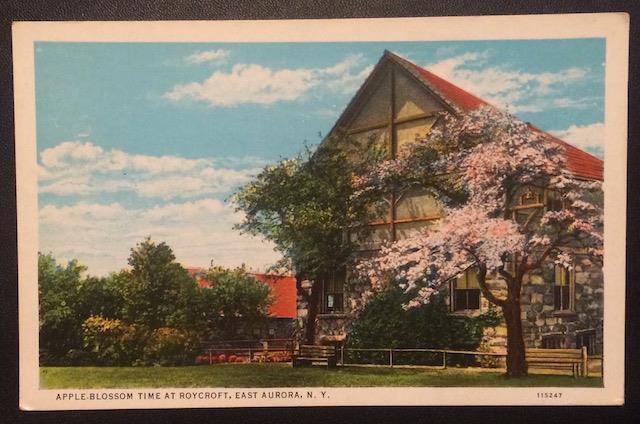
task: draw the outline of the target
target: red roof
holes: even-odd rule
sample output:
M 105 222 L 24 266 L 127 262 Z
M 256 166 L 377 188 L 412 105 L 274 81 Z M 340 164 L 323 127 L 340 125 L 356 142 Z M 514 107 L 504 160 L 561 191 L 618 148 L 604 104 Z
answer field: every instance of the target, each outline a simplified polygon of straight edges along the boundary
M 197 267 L 186 267 L 185 269 L 189 275 L 195 279 L 197 284 L 201 288 L 211 288 L 213 283 L 205 278 L 206 272 L 205 268 Z
M 414 65 L 420 74 L 431 83 L 437 91 L 454 104 L 465 111 L 470 111 L 485 106 L 489 105 L 486 101 L 470 93 L 447 81 L 427 70 Z
M 186 267 L 185 269 L 190 276 L 195 277 L 200 274 L 203 274 L 207 271 L 203 268 L 199 267 Z
M 297 298 L 296 279 L 292 276 L 283 276 L 271 274 L 253 274 L 257 281 L 264 283 L 270 287 L 274 302 L 269 308 L 269 316 L 279 318 L 295 318 L 297 315 Z M 190 275 L 196 279 L 197 285 L 201 288 L 212 288 L 215 283 L 205 278 L 206 272 L 205 268 L 193 267 L 189 267 L 185 269 Z
M 196 278 L 196 282 L 199 288 L 212 288 L 213 286 L 212 280 L 211 282 L 210 280 L 203 278 Z
M 292 276 L 282 276 L 270 274 L 254 274 L 255 278 L 259 281 L 268 285 L 271 289 L 274 302 L 269 309 L 269 315 L 273 317 L 282 318 L 296 318 L 297 314 L 297 300 L 296 279 Z
M 427 70 L 401 57 L 389 52 L 388 54 L 411 70 L 415 71 L 424 81 L 431 88 L 446 101 L 452 104 L 463 111 L 466 112 L 485 106 L 491 106 L 489 103 L 478 97 L 449 82 Z M 569 169 L 575 176 L 590 179 L 603 180 L 604 162 L 600 159 L 558 138 L 535 127 L 531 126 L 534 130 L 542 133 L 550 139 L 564 147 L 567 161 L 567 165 Z

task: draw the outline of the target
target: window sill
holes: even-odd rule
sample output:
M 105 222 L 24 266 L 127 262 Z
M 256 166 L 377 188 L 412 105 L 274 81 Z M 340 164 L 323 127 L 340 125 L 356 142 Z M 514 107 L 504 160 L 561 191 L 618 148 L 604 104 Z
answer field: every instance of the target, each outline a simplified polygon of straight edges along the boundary
M 348 318 L 349 314 L 342 312 L 337 312 L 335 313 L 321 313 L 317 314 L 317 318 L 320 319 L 339 319 Z
M 481 313 L 480 309 L 468 309 L 466 310 L 462 310 L 449 312 L 448 315 L 454 317 L 472 317 L 480 315 Z
M 552 316 L 557 317 L 565 317 L 569 318 L 578 316 L 576 312 L 571 310 L 556 310 L 552 312 Z

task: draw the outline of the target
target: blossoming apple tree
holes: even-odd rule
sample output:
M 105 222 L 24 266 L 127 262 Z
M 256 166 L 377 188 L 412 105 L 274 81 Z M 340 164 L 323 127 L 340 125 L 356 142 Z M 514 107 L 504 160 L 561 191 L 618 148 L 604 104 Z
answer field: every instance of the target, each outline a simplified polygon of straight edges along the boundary
M 443 215 L 436 227 L 426 228 L 407 238 L 383 247 L 378 256 L 361 264 L 360 269 L 372 283 L 369 297 L 389 284 L 397 284 L 413 296 L 407 307 L 416 307 L 426 302 L 448 282 L 471 266 L 477 271 L 479 287 L 487 300 L 502 309 L 507 329 L 507 374 L 514 377 L 527 375 L 520 303 L 523 282 L 528 274 L 541 271 L 542 267 L 558 264 L 571 270 L 576 255 L 586 255 L 588 260 L 599 261 L 603 254 L 602 186 L 599 181 L 580 180 L 568 172 L 563 146 L 542 132 L 506 113 L 487 107 L 461 116 L 443 115 L 426 139 L 416 141 L 398 158 L 377 163 L 365 174 L 353 178 L 355 197 L 374 197 L 416 186 L 427 189 L 443 204 Z M 550 191 L 556 200 L 554 205 L 533 209 L 515 221 L 513 208 L 524 188 Z M 499 293 L 488 281 L 490 275 L 499 276 L 503 287 Z

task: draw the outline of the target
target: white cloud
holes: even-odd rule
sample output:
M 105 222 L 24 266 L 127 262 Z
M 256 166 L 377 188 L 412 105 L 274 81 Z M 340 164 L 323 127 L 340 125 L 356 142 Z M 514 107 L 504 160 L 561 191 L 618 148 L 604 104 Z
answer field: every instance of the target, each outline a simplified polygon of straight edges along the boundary
M 310 88 L 313 83 L 313 74 L 311 70 L 305 69 L 287 69 L 275 71 L 257 64 L 239 64 L 234 65 L 230 73 L 219 71 L 214 72 L 209 78 L 201 83 L 193 82 L 188 84 L 175 86 L 172 91 L 164 94 L 165 98 L 175 101 L 186 99 L 204 101 L 217 106 L 233 106 L 244 103 L 271 104 L 278 101 L 289 101 L 297 99 Z
M 248 235 L 242 235 L 231 227 L 242 220 L 242 216 L 234 210 L 232 206 L 215 199 L 206 199 L 191 202 L 174 203 L 143 209 L 128 209 L 117 203 L 107 204 L 97 204 L 82 202 L 66 206 L 47 205 L 41 208 L 39 214 L 40 236 L 40 251 L 53 253 L 55 257 L 62 261 L 77 259 L 88 268 L 91 275 L 102 275 L 126 267 L 130 249 L 149 235 L 156 242 L 165 241 L 174 250 L 177 260 L 185 266 L 208 266 L 213 258 L 215 264 L 231 267 L 244 263 L 255 269 L 264 270 L 279 259 L 280 255 L 273 250 L 273 245 Z
M 563 94 L 568 86 L 585 81 L 587 70 L 575 67 L 564 69 L 557 72 L 545 72 L 537 73 L 517 71 L 503 66 L 485 67 L 478 65 L 484 65 L 489 56 L 488 52 L 469 52 L 426 65 L 426 68 L 445 79 L 473 93 L 499 107 L 508 108 L 511 113 L 524 112 L 539 112 L 546 109 L 561 108 L 583 108 L 585 103 L 582 99 L 576 99 L 568 98 Z
M 605 130 L 604 123 L 594 123 L 582 126 L 577 125 L 573 125 L 568 128 L 563 130 L 551 131 L 553 134 L 579 148 L 590 152 L 602 158 L 603 157 Z
M 130 154 L 118 149 L 106 150 L 90 142 L 67 141 L 41 152 L 39 170 L 40 192 L 66 196 L 71 195 L 88 195 L 100 193 L 132 192 L 141 197 L 169 199 L 195 197 L 205 195 L 228 192 L 248 181 L 265 163 L 256 158 L 231 158 L 225 167 L 220 159 L 191 159 L 174 156 L 155 156 Z
M 176 85 L 169 91 L 163 94 L 164 98 L 173 101 L 189 100 L 206 102 L 213 106 L 230 107 L 248 103 L 266 105 L 282 101 L 295 101 L 300 99 L 313 88 L 325 88 L 331 91 L 343 94 L 352 94 L 371 71 L 372 66 L 357 70 L 362 59 L 362 55 L 348 56 L 342 61 L 332 66 L 324 68 L 273 69 L 257 64 L 235 64 L 229 72 L 218 70 L 212 73 L 210 77 L 203 81 Z
M 207 62 L 219 62 L 224 61 L 228 58 L 230 54 L 230 50 L 217 49 L 219 50 L 212 50 L 202 51 L 196 52 L 184 58 L 185 63 L 190 64 L 199 64 Z
M 353 74 L 348 72 L 343 73 L 336 79 L 327 81 L 326 86 L 332 91 L 348 95 L 356 92 L 357 90 L 373 69 L 375 65 L 370 65 L 358 72 Z

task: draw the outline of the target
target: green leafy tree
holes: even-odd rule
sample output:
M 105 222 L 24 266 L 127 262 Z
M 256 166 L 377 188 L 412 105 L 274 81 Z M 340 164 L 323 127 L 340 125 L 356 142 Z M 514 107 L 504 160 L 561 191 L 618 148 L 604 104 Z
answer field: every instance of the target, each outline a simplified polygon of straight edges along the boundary
M 172 249 L 164 242 L 157 244 L 147 238 L 132 249 L 128 262 L 132 269 L 121 273 L 119 277 L 127 282 L 123 284 L 124 305 L 123 310 L 123 318 L 126 322 L 145 326 L 152 330 L 164 327 L 188 328 L 197 329 L 202 328 L 202 312 L 198 307 L 203 303 L 198 299 L 200 292 L 195 281 L 175 259 Z
M 79 316 L 85 319 L 91 316 L 101 316 L 107 318 L 118 319 L 122 318 L 123 291 L 122 290 L 125 283 L 120 274 L 113 273 L 106 277 L 96 277 L 90 276 L 80 281 L 77 289 L 78 293 L 78 303 L 76 309 Z
M 69 351 L 82 348 L 82 323 L 84 319 L 77 310 L 80 302 L 78 290 L 82 276 L 80 275 L 87 269 L 74 261 L 68 262 L 66 266 L 59 265 L 51 254 L 39 254 L 38 267 L 39 301 L 39 330 L 41 359 L 44 364 L 63 364 L 67 361 L 66 356 Z
M 246 219 L 235 228 L 248 233 L 261 236 L 275 243 L 276 247 L 284 256 L 284 265 L 295 271 L 298 292 L 308 302 L 308 316 L 305 335 L 307 342 L 313 342 L 315 320 L 319 303 L 319 289 L 302 290 L 302 282 L 306 280 L 313 281 L 329 270 L 343 268 L 352 258 L 354 245 L 345 234 L 346 229 L 364 223 L 373 211 L 366 196 L 359 196 L 357 203 L 353 201 L 352 177 L 361 173 L 368 160 L 380 154 L 369 146 L 362 146 L 345 139 L 328 139 L 314 151 L 308 150 L 292 160 L 284 160 L 273 166 L 267 167 L 252 181 L 235 194 L 233 198 L 238 210 L 244 213 Z
M 207 278 L 213 282 L 213 287 L 204 291 L 206 298 L 205 302 L 208 309 L 207 317 L 215 335 L 227 339 L 237 337 L 238 329 L 245 333 L 262 324 L 268 315 L 268 309 L 273 301 L 270 288 L 265 284 L 258 281 L 243 268 L 227 269 L 215 266 L 208 271 Z

